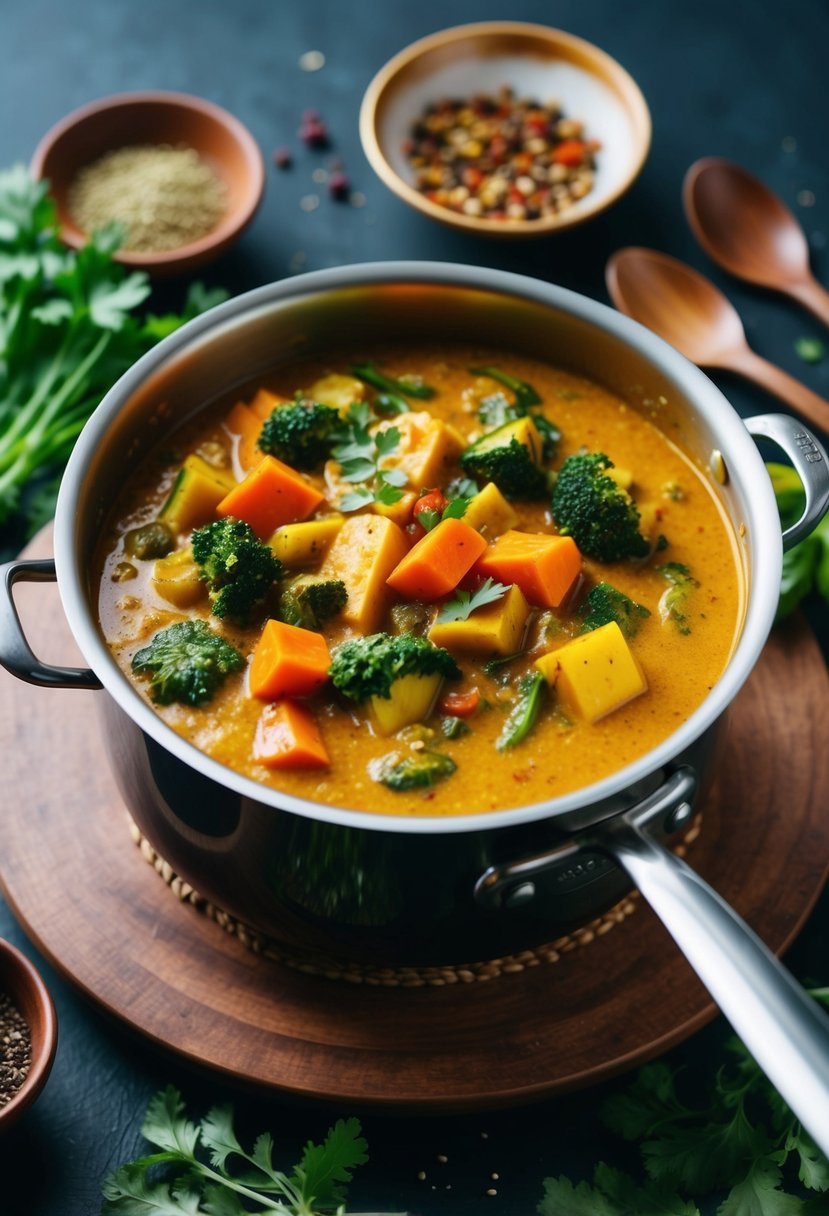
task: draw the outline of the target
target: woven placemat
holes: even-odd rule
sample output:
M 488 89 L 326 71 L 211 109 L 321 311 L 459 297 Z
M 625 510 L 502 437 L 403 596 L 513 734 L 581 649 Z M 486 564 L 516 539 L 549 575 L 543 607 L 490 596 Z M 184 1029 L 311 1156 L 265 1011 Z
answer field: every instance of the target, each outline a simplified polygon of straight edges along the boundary
M 563 955 L 587 946 L 633 914 L 640 897 L 635 890 L 606 912 L 578 929 L 547 944 L 495 959 L 448 966 L 383 967 L 315 954 L 295 954 L 236 918 L 201 895 L 175 872 L 170 864 L 159 855 L 130 817 L 131 835 L 142 856 L 155 870 L 180 901 L 191 905 L 250 950 L 273 962 L 307 974 L 349 983 L 392 988 L 440 987 L 460 983 L 486 982 L 504 975 L 517 974 L 536 966 L 558 962 Z M 698 814 L 673 851 L 681 858 L 700 833 L 702 815 Z

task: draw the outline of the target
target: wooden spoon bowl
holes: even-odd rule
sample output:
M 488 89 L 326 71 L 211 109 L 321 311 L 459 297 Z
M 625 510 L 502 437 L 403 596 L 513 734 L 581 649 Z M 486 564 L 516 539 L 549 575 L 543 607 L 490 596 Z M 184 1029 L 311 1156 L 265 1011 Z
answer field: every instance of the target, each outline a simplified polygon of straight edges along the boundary
M 50 1072 L 56 1051 L 58 1033 L 55 1009 L 50 995 L 36 968 L 16 947 L 0 938 L 0 992 L 7 995 L 28 1024 L 31 1037 L 31 1063 L 24 1083 L 11 1100 L 0 1108 L 0 1131 L 6 1131 L 33 1104 L 43 1088 Z

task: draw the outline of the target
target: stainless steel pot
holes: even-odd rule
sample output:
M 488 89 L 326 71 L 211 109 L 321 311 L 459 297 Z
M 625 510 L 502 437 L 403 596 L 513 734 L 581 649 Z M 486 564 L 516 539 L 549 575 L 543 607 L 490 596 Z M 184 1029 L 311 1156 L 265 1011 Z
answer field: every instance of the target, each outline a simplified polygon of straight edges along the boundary
M 174 869 L 216 903 L 285 943 L 374 961 L 443 962 L 489 957 L 548 939 L 596 915 L 635 884 L 663 920 L 729 1019 L 823 1148 L 829 1151 L 829 1024 L 761 942 L 723 901 L 661 843 L 688 822 L 698 788 L 710 774 L 721 743 L 723 715 L 759 657 L 773 620 L 778 597 L 782 549 L 806 535 L 829 505 L 827 455 L 808 429 L 786 415 L 762 415 L 743 424 L 709 379 L 654 335 L 598 303 L 546 284 L 496 271 L 429 263 L 390 263 L 314 273 L 254 291 L 213 310 L 161 343 L 122 378 L 101 404 L 79 440 L 62 485 L 55 531 L 56 562 L 17 562 L 5 567 L 6 596 L 0 603 L 0 662 L 24 680 L 55 687 L 105 687 L 101 719 L 119 789 L 143 832 Z M 742 631 L 730 663 L 704 704 L 661 745 L 623 770 L 585 789 L 547 803 L 454 819 L 378 817 L 282 795 L 232 772 L 181 739 L 159 719 L 116 666 L 97 628 L 91 560 L 100 528 L 128 470 L 163 433 L 200 407 L 287 361 L 336 346 L 359 347 L 401 337 L 454 339 L 525 352 L 598 380 L 653 418 L 712 472 L 712 484 L 739 537 L 747 595 Z M 54 578 L 55 569 L 67 617 L 90 670 L 49 668 L 30 654 L 10 594 L 15 580 Z M 804 517 L 782 539 L 772 488 L 751 436 L 767 436 L 785 449 L 807 487 Z

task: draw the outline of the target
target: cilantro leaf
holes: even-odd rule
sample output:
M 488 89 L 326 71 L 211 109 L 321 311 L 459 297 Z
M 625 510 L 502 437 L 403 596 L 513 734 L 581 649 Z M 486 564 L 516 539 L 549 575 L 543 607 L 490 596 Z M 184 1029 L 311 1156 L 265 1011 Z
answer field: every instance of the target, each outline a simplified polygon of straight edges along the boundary
M 393 467 L 385 468 L 379 463 L 395 452 L 400 442 L 401 434 L 397 426 L 380 427 L 373 437 L 369 431 L 371 412 L 367 402 L 350 404 L 332 454 L 340 467 L 340 474 L 343 480 L 356 485 L 355 489 L 342 496 L 338 505 L 343 512 L 352 512 L 375 502 L 391 506 L 404 496 L 400 487 L 407 484 L 408 479 L 403 470 Z
M 471 592 L 463 590 L 458 590 L 453 598 L 445 603 L 438 613 L 437 619 L 438 623 L 448 623 L 467 619 L 475 610 L 500 599 L 509 588 L 505 585 L 496 582 L 491 578 L 487 578 L 476 591 Z
M 227 1157 L 231 1154 L 245 1155 L 233 1131 L 233 1110 L 229 1105 L 214 1106 L 200 1123 L 200 1137 L 203 1144 L 209 1149 L 211 1164 L 218 1169 L 225 1169 Z
M 106 1179 L 102 1186 L 102 1191 L 105 1201 L 102 1208 L 104 1214 L 116 1213 L 120 1216 L 195 1216 L 199 1212 L 200 1195 L 191 1191 L 189 1194 L 180 1186 L 163 1181 L 151 1181 L 142 1165 L 137 1162 L 121 1166 Z
M 600 1163 L 596 1167 L 592 1186 L 585 1181 L 575 1185 L 565 1177 L 544 1179 L 545 1194 L 537 1209 L 540 1216 L 629 1216 L 699 1216 L 699 1209 L 695 1204 L 665 1190 L 648 1185 L 640 1187 L 626 1174 Z
M 360 1122 L 355 1118 L 340 1120 L 330 1129 L 323 1145 L 316 1145 L 309 1141 L 305 1148 L 300 1162 L 289 1181 L 296 1186 L 308 1208 L 335 1208 L 345 1200 L 345 1186 L 350 1182 L 354 1169 L 368 1160 L 366 1140 L 361 1136 Z
M 799 1216 L 802 1210 L 802 1202 L 798 1197 L 779 1191 L 779 1185 L 782 1177 L 780 1169 L 766 1158 L 760 1158 L 752 1165 L 743 1181 L 734 1186 L 718 1210 L 718 1216 Z
M 198 1130 L 194 1123 L 187 1120 L 185 1116 L 185 1105 L 179 1091 L 174 1086 L 170 1086 L 154 1096 L 150 1103 L 141 1128 L 142 1135 L 153 1144 L 164 1150 L 180 1154 L 186 1158 L 193 1158 L 198 1140 Z

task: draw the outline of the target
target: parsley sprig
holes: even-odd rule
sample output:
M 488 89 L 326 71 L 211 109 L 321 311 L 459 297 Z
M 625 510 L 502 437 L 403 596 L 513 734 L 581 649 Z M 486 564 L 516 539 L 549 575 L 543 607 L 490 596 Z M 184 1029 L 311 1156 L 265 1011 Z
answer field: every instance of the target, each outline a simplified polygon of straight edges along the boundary
M 333 449 L 333 457 L 340 464 L 342 480 L 355 484 L 355 489 L 344 495 L 339 503 L 340 509 L 346 512 L 354 511 L 375 502 L 390 506 L 402 499 L 403 493 L 400 487 L 407 484 L 407 476 L 401 469 L 381 467 L 381 461 L 397 450 L 401 437 L 399 429 L 395 426 L 378 429 L 372 436 L 369 429 L 373 419 L 370 407 L 367 403 L 361 402 L 350 405 L 344 419 L 338 442 Z
M 321 1145 L 308 1142 L 299 1163 L 286 1173 L 273 1163 L 274 1141 L 268 1132 L 259 1136 L 250 1151 L 244 1148 L 235 1134 L 232 1107 L 216 1106 L 197 1124 L 188 1119 L 180 1092 L 171 1086 L 152 1098 L 141 1131 L 158 1151 L 117 1168 L 103 1183 L 103 1216 L 200 1216 L 201 1212 L 219 1216 L 276 1213 L 286 1216 L 320 1216 L 345 1213 L 345 1190 L 355 1168 L 367 1161 L 366 1145 L 357 1119 L 338 1120 Z
M 544 1179 L 544 1196 L 537 1210 L 540 1216 L 682 1216 L 700 1216 L 699 1202 L 716 1193 L 725 1193 L 716 1216 L 798 1216 L 829 1211 L 829 1197 L 805 1199 L 783 1188 L 796 1180 L 808 1191 L 829 1193 L 829 1164 L 739 1040 L 731 1037 L 726 1046 L 729 1059 L 717 1071 L 705 1094 L 692 1105 L 683 1092 L 682 1077 L 662 1061 L 644 1066 L 626 1092 L 609 1098 L 601 1113 L 608 1127 L 626 1140 L 638 1143 L 647 1179 L 642 1183 L 602 1163 L 596 1166 L 592 1181 L 575 1184 L 565 1177 Z M 812 997 L 829 1007 L 829 988 L 812 989 Z
M 445 603 L 440 610 L 437 617 L 437 623 L 449 623 L 457 621 L 466 620 L 475 610 L 500 599 L 509 588 L 495 581 L 491 578 L 487 578 L 474 592 L 458 590 L 453 598 Z

